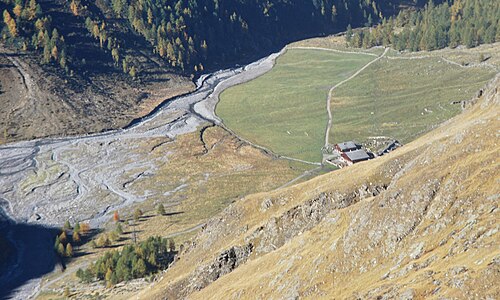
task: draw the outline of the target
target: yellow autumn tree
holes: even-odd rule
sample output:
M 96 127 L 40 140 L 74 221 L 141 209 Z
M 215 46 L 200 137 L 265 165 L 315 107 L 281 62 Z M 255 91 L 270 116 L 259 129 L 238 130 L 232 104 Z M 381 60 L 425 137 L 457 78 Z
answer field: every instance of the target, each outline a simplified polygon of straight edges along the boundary
M 18 4 L 16 4 L 13 10 L 13 12 L 16 17 L 20 17 L 22 12 L 22 6 Z
M 78 16 L 79 14 L 79 1 L 73 0 L 72 0 L 70 4 L 70 9 L 73 14 L 73 15 Z
M 162 44 L 158 46 L 158 54 L 162 57 L 166 56 L 165 55 L 165 49 L 163 45 L 164 44 Z
M 37 11 L 37 5 L 36 0 L 30 0 L 28 7 L 27 14 L 28 20 L 32 20 L 35 19 Z
M 119 57 L 119 52 L 118 48 L 113 48 L 111 52 L 113 60 L 114 60 L 114 61 L 116 65 L 119 61 L 120 55 Z
M 73 257 L 73 248 L 71 244 L 72 243 L 68 243 L 66 246 L 65 255 L 67 257 Z
M 73 234 L 72 238 L 74 243 L 77 245 L 81 242 L 81 238 L 80 235 L 78 231 L 75 231 Z
M 135 78 L 137 73 L 135 66 L 132 66 L 129 72 L 129 75 L 133 78 Z
M 65 243 L 67 242 L 67 235 L 65 231 L 61 231 L 63 232 L 59 235 L 59 238 L 60 242 L 64 244 Z
M 4 10 L 3 14 L 4 22 L 7 26 L 12 37 L 16 37 L 18 35 L 17 26 L 15 20 L 11 17 L 10 13 L 6 10 Z
M 114 282 L 113 277 L 113 273 L 111 269 L 109 268 L 108 268 L 106 273 L 105 275 L 106 287 L 110 288 L 110 286 L 111 288 Z
M 97 38 L 98 37 L 100 32 L 98 24 L 94 24 L 93 28 L 92 29 L 92 34 L 94 38 Z
M 53 46 L 55 47 L 53 47 L 51 52 L 51 56 L 56 60 L 58 59 L 58 49 L 56 45 Z
M 45 28 L 45 24 L 44 20 L 40 19 L 39 19 L 35 22 L 35 26 L 36 28 L 39 32 L 41 31 Z

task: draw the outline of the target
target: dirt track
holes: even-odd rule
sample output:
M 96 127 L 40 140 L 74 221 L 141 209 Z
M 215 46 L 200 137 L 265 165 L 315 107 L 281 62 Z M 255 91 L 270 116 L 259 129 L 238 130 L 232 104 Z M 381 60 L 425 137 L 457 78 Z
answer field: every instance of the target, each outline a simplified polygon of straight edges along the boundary
M 330 89 L 328 93 L 327 104 L 328 121 L 325 134 L 325 147 L 329 147 L 329 137 L 332 125 L 332 121 L 331 102 L 332 94 L 335 89 L 349 81 L 354 78 L 371 65 L 386 55 L 390 48 L 386 48 L 383 53 L 382 55 L 378 56 L 374 59 L 365 65 L 355 73 L 353 75 L 337 84 Z

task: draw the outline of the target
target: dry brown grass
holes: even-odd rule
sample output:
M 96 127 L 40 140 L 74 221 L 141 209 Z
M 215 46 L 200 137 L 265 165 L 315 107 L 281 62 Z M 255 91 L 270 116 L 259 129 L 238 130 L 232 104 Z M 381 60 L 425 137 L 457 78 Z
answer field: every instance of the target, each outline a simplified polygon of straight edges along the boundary
M 297 177 L 313 167 L 303 164 L 274 158 L 240 141 L 219 127 L 211 127 L 204 130 L 203 137 L 206 149 L 200 137 L 200 131 L 179 136 L 175 141 L 164 138 L 151 139 L 134 145 L 140 149 L 150 149 L 160 144 L 150 154 L 150 160 L 156 160 L 165 157 L 169 158 L 159 168 L 155 177 L 144 176 L 127 186 L 137 194 L 150 193 L 150 197 L 144 202 L 119 212 L 124 232 L 122 240 L 113 244 L 118 250 L 124 245 L 132 242 L 132 231 L 135 230 L 138 242 L 153 236 L 172 237 L 177 246 L 192 238 L 200 229 L 190 230 L 218 213 L 230 203 L 252 193 L 272 190 Z M 83 267 L 94 261 L 108 249 L 92 249 L 87 243 L 79 250 L 88 254 L 72 260 L 68 265 L 67 275 L 61 276 L 61 272 L 55 272 L 44 278 L 42 286 L 44 292 L 37 298 L 42 299 L 50 299 L 59 297 L 66 286 L 70 286 L 77 297 L 88 296 L 97 292 L 101 295 L 122 298 L 130 286 L 126 285 L 105 290 L 103 283 L 89 289 L 88 285 L 79 283 L 74 274 L 78 268 Z M 129 225 L 135 208 L 140 208 L 144 213 L 134 227 Z M 157 214 L 157 205 L 163 202 L 166 212 L 164 216 Z M 116 225 L 112 220 L 106 226 L 107 231 L 115 230 Z M 133 290 L 144 287 L 145 282 L 135 281 Z M 165 191 L 173 191 L 169 194 L 164 196 Z M 123 174 L 124 178 L 129 178 L 128 174 Z M 135 168 L 132 172 L 139 172 Z
M 145 177 L 129 187 L 137 191 L 148 191 L 153 194 L 150 198 L 139 206 L 142 210 L 155 217 L 150 218 L 147 222 L 141 222 L 141 230 L 145 230 L 143 236 L 148 236 L 160 234 L 165 235 L 190 228 L 203 222 L 210 217 L 216 215 L 229 204 L 251 193 L 272 190 L 297 177 L 311 167 L 303 164 L 276 159 L 265 154 L 261 151 L 241 142 L 219 127 L 210 127 L 204 131 L 203 137 L 207 151 L 201 141 L 199 132 L 181 136 L 173 143 L 161 146 L 151 153 L 152 159 L 164 155 L 168 155 L 168 162 L 158 170 L 157 175 L 153 178 Z M 167 214 L 174 214 L 169 216 L 156 216 L 156 208 L 161 203 L 165 206 Z M 124 215 L 132 215 L 134 208 L 130 208 Z M 166 191 L 170 191 L 168 197 L 164 195 Z

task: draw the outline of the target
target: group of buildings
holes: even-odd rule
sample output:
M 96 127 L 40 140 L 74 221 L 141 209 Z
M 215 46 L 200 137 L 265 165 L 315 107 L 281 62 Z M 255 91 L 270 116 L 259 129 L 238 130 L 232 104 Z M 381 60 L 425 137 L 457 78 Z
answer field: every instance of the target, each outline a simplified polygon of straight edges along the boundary
M 360 162 L 384 155 L 402 146 L 403 145 L 396 140 L 385 137 L 378 137 L 369 141 L 370 149 L 364 147 L 360 144 L 352 141 L 340 143 L 333 145 L 329 145 L 323 148 L 323 162 L 331 164 L 339 168 L 343 168 Z M 374 147 L 378 151 L 371 151 Z
M 360 162 L 372 159 L 377 156 L 381 156 L 390 152 L 401 146 L 401 144 L 396 140 L 392 140 L 380 151 L 376 154 L 368 151 L 360 144 L 351 141 L 335 144 L 333 151 L 333 155 L 334 159 L 327 161 L 334 165 L 341 168 L 347 166 Z

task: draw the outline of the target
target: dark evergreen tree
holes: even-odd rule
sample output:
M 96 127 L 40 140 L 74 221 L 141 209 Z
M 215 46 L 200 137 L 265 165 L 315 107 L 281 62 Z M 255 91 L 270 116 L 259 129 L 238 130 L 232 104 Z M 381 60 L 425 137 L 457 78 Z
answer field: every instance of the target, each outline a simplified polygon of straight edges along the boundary
M 355 47 L 392 44 L 394 48 L 401 50 L 408 49 L 412 51 L 441 49 L 448 46 L 455 47 L 462 45 L 469 47 L 474 47 L 482 43 L 492 43 L 500 40 L 499 31 L 500 2 L 493 0 L 451 0 L 435 6 L 431 0 L 422 10 L 400 12 L 396 19 L 383 20 L 375 29 L 363 29 L 357 32 L 353 39 L 346 36 L 348 44 Z M 379 31 L 383 32 L 381 42 L 376 35 Z M 402 26 L 403 30 L 395 29 L 395 26 Z M 359 42 L 361 37 L 363 42 Z

